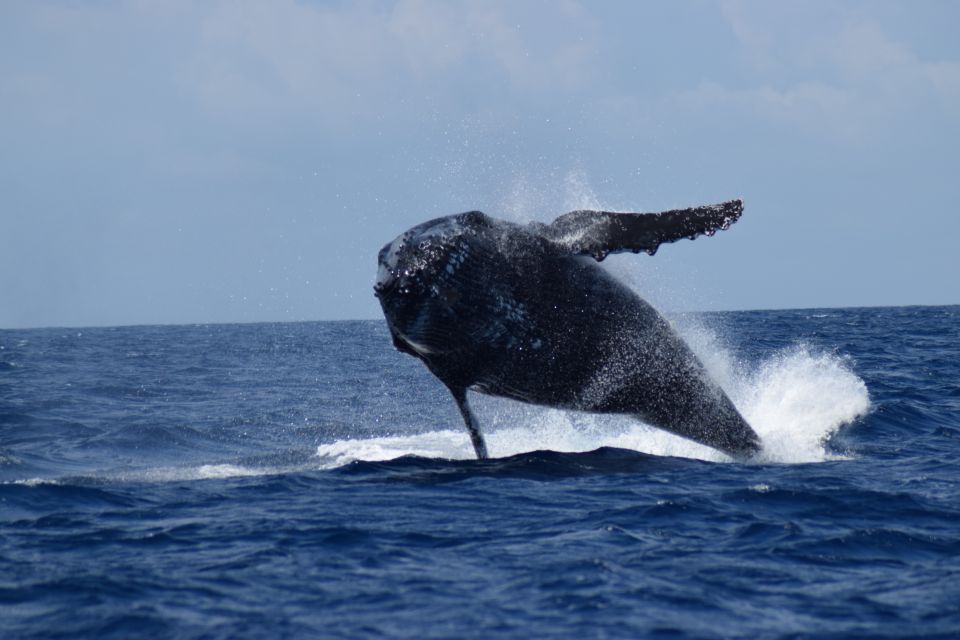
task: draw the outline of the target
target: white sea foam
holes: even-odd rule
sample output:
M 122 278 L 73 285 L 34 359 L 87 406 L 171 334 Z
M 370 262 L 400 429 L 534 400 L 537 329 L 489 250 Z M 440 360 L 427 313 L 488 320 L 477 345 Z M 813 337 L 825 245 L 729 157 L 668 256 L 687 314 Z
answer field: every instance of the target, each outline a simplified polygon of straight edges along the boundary
M 32 487 L 51 485 L 57 485 L 61 484 L 61 481 L 57 479 L 53 479 L 34 477 L 36 478 L 30 478 L 7 481 L 0 482 L 0 485 L 18 485 Z
M 271 467 L 252 467 L 230 464 L 208 464 L 195 466 L 169 467 L 160 467 L 121 472 L 100 472 L 84 476 L 57 478 L 31 478 L 2 482 L 0 484 L 13 484 L 29 486 L 59 485 L 76 481 L 121 482 L 170 482 L 187 481 L 281 474 L 295 469 Z M 298 470 L 314 468 L 316 466 L 305 466 Z
M 214 479 L 224 479 L 238 477 L 269 475 L 280 473 L 281 469 L 265 467 L 252 467 L 230 464 L 204 464 L 206 465 L 175 467 L 161 467 L 123 475 L 117 479 L 128 481 L 165 482 L 186 481 Z
M 855 374 L 848 359 L 832 354 L 818 353 L 802 344 L 774 354 L 757 366 L 746 367 L 736 361 L 711 332 L 701 328 L 692 331 L 688 325 L 682 333 L 761 438 L 764 449 L 759 459 L 764 462 L 787 463 L 817 462 L 843 457 L 826 449 L 825 441 L 834 431 L 869 411 L 869 396 L 864 382 Z M 617 447 L 657 455 L 693 458 L 720 462 L 730 460 L 724 453 L 648 426 L 628 416 L 595 415 L 540 408 L 473 394 L 472 400 L 484 429 L 490 454 L 496 458 L 542 449 L 564 452 L 582 452 L 604 447 Z M 343 440 L 319 446 L 317 452 L 321 468 L 336 467 L 356 460 L 379 461 L 407 455 L 449 459 L 469 459 L 475 456 L 465 429 L 458 424 L 451 429 L 412 435 Z
M 853 371 L 849 360 L 838 355 L 817 353 L 805 346 L 799 345 L 775 355 L 745 377 L 731 391 L 731 395 L 747 420 L 759 434 L 764 444 L 764 456 L 771 461 L 791 463 L 822 461 L 837 456 L 826 451 L 823 441 L 840 427 L 867 413 L 870 406 L 869 395 L 865 384 Z
M 474 456 L 473 449 L 465 429 L 450 429 L 406 436 L 389 436 L 372 438 L 339 440 L 332 443 L 320 445 L 317 450 L 321 468 L 339 467 L 357 460 L 372 461 L 390 460 L 407 455 L 413 455 L 431 458 L 456 459 L 468 459 Z

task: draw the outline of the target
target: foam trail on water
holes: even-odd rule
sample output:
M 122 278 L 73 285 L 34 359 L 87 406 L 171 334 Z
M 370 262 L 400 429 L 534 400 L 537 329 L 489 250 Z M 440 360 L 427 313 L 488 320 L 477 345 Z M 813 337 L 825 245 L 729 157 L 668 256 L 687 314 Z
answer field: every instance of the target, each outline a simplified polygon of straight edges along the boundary
M 138 472 L 119 475 L 113 479 L 128 481 L 163 482 L 192 481 L 196 480 L 219 479 L 277 474 L 283 470 L 275 468 L 260 468 L 234 464 L 202 464 L 202 465 L 178 467 L 165 467 L 150 469 Z
M 680 330 L 761 438 L 763 445 L 760 462 L 803 463 L 842 458 L 826 449 L 825 440 L 839 428 L 866 413 L 870 405 L 867 387 L 851 368 L 850 360 L 833 354 L 817 353 L 803 344 L 775 353 L 752 368 L 739 364 L 708 329 L 685 326 Z M 604 447 L 617 447 L 657 455 L 683 457 L 720 462 L 731 460 L 724 453 L 648 426 L 628 416 L 597 415 L 540 408 L 507 400 L 472 394 L 472 400 L 484 428 L 491 457 L 502 457 L 543 449 L 564 452 L 582 452 Z M 465 429 L 459 423 L 452 429 L 413 435 L 337 441 L 317 447 L 321 468 L 340 466 L 356 460 L 378 461 L 409 455 L 449 459 L 470 459 L 475 456 Z
M 406 436 L 389 436 L 373 438 L 340 440 L 332 443 L 319 445 L 316 454 L 320 461 L 320 468 L 332 468 L 341 466 L 357 460 L 372 461 L 389 460 L 408 455 L 432 458 L 453 459 L 468 459 L 476 457 L 465 428 L 461 430 L 450 429 Z
M 13 484 L 29 486 L 56 485 L 91 482 L 137 482 L 156 483 L 192 481 L 273 475 L 312 470 L 315 465 L 261 467 L 224 463 L 158 467 L 119 472 L 115 471 L 97 471 L 83 475 L 43 478 L 39 477 L 0 482 L 0 484 Z
M 651 428 L 625 416 L 604 416 L 575 414 L 557 410 L 529 408 L 505 400 L 489 399 L 485 404 L 481 419 L 498 418 L 487 422 L 501 422 L 511 416 L 516 426 L 487 429 L 485 435 L 490 457 L 499 458 L 539 450 L 549 450 L 561 452 L 586 452 L 602 447 L 615 447 L 662 455 L 693 457 L 709 460 L 723 460 L 726 456 L 711 449 Z M 419 434 L 339 441 L 318 446 L 317 453 L 321 468 L 334 468 L 357 460 L 382 461 L 408 455 L 455 460 L 475 459 L 475 453 L 464 428 L 456 428 Z

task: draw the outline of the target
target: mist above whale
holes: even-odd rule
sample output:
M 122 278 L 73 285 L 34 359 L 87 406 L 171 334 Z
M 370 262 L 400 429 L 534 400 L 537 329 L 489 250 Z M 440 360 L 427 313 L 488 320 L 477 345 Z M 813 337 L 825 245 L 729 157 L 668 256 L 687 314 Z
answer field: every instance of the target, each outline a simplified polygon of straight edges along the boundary
M 480 426 L 467 401 L 466 390 L 557 408 L 602 413 L 630 414 L 649 424 L 744 459 L 760 451 L 759 438 L 685 343 L 656 310 L 597 263 L 609 254 L 628 251 L 653 255 L 661 244 L 726 229 L 742 215 L 742 200 L 725 203 L 657 213 L 632 213 L 580 210 L 564 214 L 551 223 L 514 224 L 474 211 L 429 220 L 403 233 L 380 250 L 376 290 L 396 349 L 419 358 L 452 393 L 470 434 L 478 458 L 488 457 Z

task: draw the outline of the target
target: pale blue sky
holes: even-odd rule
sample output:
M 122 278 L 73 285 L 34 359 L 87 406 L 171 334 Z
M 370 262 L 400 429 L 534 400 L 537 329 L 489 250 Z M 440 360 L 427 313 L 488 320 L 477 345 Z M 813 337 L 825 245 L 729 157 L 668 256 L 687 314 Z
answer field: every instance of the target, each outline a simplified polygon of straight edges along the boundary
M 716 237 L 666 246 L 655 256 L 617 256 L 609 263 L 655 303 L 672 310 L 960 303 L 960 160 L 960 2 L 555 2 L 289 2 L 266 2 L 5 2 L 0 5 L 0 328 L 380 317 L 371 289 L 379 247 L 406 228 L 427 218 L 474 208 L 512 219 L 549 219 L 569 209 L 586 206 L 650 211 L 744 197 L 747 210 L 738 225 Z

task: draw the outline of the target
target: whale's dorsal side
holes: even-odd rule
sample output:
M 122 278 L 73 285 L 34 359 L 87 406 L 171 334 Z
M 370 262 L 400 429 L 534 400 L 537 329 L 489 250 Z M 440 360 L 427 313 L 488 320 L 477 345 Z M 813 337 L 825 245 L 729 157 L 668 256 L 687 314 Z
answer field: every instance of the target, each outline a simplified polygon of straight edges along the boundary
M 643 251 L 653 256 L 661 244 L 685 238 L 693 239 L 700 235 L 712 236 L 717 230 L 724 230 L 738 220 L 743 211 L 743 201 L 739 199 L 718 204 L 654 213 L 641 213 L 577 210 L 561 215 L 550 224 L 532 223 L 531 230 L 575 254 L 589 254 L 600 262 L 609 254 L 629 251 L 635 253 Z

